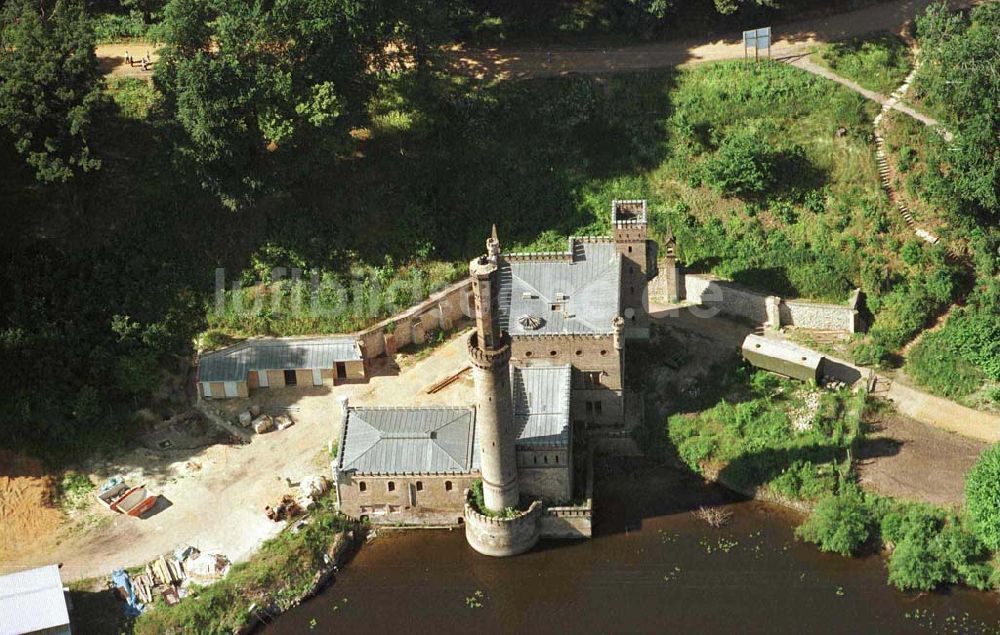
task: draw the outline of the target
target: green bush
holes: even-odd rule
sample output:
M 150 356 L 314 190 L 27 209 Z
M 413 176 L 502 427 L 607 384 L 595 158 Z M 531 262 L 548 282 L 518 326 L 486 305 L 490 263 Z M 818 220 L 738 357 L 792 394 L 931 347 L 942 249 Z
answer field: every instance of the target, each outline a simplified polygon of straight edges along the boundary
M 715 154 L 703 166 L 704 182 L 723 194 L 736 196 L 758 194 L 765 192 L 773 185 L 775 177 L 774 173 L 776 157 L 768 143 L 755 129 L 741 129 L 726 135 Z
M 884 515 L 881 524 L 882 539 L 893 548 L 888 565 L 890 583 L 903 590 L 930 591 L 945 583 L 964 583 L 979 589 L 990 588 L 994 572 L 987 560 L 989 554 L 983 542 L 960 522 L 958 518 L 928 505 L 901 503 Z
M 856 487 L 847 487 L 841 493 L 820 499 L 809 518 L 796 531 L 797 537 L 817 544 L 821 550 L 848 556 L 856 552 L 869 539 L 872 517 L 863 495 Z
M 934 589 L 946 580 L 947 574 L 947 567 L 945 563 L 936 557 L 927 541 L 915 539 L 906 539 L 896 544 L 888 562 L 889 582 L 901 590 L 912 590 L 929 591 Z
M 93 29 L 97 43 L 111 43 L 146 38 L 149 26 L 144 23 L 141 12 L 131 12 L 127 14 L 102 13 L 95 15 L 92 19 Z M 142 53 L 137 52 L 136 56 L 141 57 Z
M 121 116 L 128 119 L 145 120 L 149 117 L 151 111 L 159 100 L 160 95 L 151 83 L 135 77 L 118 77 L 112 76 L 107 78 L 107 90 L 117 106 Z
M 974 524 L 977 534 L 988 547 L 994 550 L 1000 550 L 1000 444 L 995 444 L 982 453 L 977 462 L 967 475 L 965 489 L 967 511 Z
M 796 460 L 790 465 L 776 478 L 770 482 L 770 488 L 782 495 L 794 499 L 815 500 L 836 489 L 837 483 L 837 473 L 829 464 L 815 465 L 811 461 Z

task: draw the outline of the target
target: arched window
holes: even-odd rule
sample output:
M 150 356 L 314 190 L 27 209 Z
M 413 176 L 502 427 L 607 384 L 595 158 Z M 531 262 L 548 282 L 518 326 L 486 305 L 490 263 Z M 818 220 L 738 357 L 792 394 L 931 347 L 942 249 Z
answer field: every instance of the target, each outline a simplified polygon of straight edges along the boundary
M 450 492 L 451 490 L 452 492 L 453 486 L 452 481 L 448 480 L 450 481 L 445 481 L 445 490 Z
M 388 481 L 387 484 L 387 491 L 391 492 L 395 491 L 395 483 L 392 481 Z
M 361 480 L 358 484 L 360 493 L 361 492 L 366 492 L 367 490 L 367 486 L 366 482 L 362 481 Z
M 423 490 L 423 486 L 422 481 L 416 481 L 415 485 L 416 491 L 421 491 Z
M 559 464 L 559 455 L 555 455 L 554 459 L 556 464 Z

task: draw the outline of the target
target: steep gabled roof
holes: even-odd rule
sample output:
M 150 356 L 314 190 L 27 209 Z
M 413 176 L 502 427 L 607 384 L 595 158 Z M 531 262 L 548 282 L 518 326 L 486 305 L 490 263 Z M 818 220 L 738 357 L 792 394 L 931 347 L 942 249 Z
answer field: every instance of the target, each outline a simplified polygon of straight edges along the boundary
M 280 339 L 252 339 L 230 347 L 202 355 L 199 361 L 198 376 L 199 381 L 240 381 L 245 379 L 248 372 L 252 370 L 333 369 L 337 361 L 357 361 L 362 359 L 360 348 L 354 339 L 347 337 L 340 338 Z
M 403 474 L 422 473 L 468 473 L 479 469 L 478 454 L 475 450 L 475 410 L 471 407 L 368 407 L 349 409 L 342 445 L 338 459 L 338 470 L 354 470 L 360 473 Z
M 621 277 L 621 257 L 614 244 L 608 239 L 600 240 L 572 238 L 570 251 L 565 254 L 513 254 L 503 259 L 500 269 L 500 326 L 514 336 L 558 334 L 609 334 L 613 332 L 611 321 L 618 315 Z
M 556 366 L 511 367 L 515 423 L 519 432 L 517 440 L 517 446 L 568 446 L 570 437 L 570 404 L 572 368 L 569 364 Z

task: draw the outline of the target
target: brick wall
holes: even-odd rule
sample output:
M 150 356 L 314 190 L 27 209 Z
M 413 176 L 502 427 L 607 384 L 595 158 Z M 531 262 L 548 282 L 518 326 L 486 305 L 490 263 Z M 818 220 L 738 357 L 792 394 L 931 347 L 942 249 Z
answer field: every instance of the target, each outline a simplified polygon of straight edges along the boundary
M 624 409 L 622 394 L 622 353 L 614 349 L 613 335 L 588 336 L 580 335 L 535 335 L 514 337 L 512 343 L 512 364 L 524 367 L 535 365 L 564 364 L 569 363 L 573 368 L 572 388 L 573 392 L 571 417 L 573 421 L 579 421 L 598 426 L 617 426 L 622 424 Z M 599 382 L 595 385 L 591 382 L 595 379 Z
M 369 475 L 341 474 L 338 483 L 338 507 L 342 513 L 354 518 L 368 516 L 373 523 L 384 524 L 400 523 L 409 524 L 433 523 L 438 524 L 455 524 L 462 515 L 467 491 L 479 474 L 453 474 Z M 393 489 L 389 489 L 390 482 Z

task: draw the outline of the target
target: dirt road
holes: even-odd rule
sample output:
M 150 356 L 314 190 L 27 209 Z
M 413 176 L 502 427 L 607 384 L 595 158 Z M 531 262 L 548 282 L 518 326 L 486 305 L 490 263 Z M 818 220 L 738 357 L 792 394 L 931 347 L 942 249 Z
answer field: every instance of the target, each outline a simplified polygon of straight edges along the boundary
M 51 527 L 58 522 L 58 513 L 48 505 L 35 510 L 38 496 L 26 501 L 29 484 L 17 479 L 27 471 L 0 464 L 0 519 L 6 527 L 15 521 L 7 516 L 28 504 L 32 514 L 10 527 L 24 532 L 15 546 L 12 539 L 0 553 L 0 573 L 56 562 L 64 563 L 62 574 L 65 581 L 105 575 L 117 567 L 139 565 L 180 546 L 193 545 L 203 551 L 221 553 L 236 561 L 247 559 L 265 539 L 276 534 L 282 526 L 267 520 L 262 511 L 265 504 L 274 505 L 283 494 L 296 492 L 295 485 L 308 474 L 330 475 L 327 443 L 338 435 L 339 396 L 348 395 L 352 404 L 419 405 L 472 403 L 472 384 L 470 374 L 432 396 L 425 392 L 431 384 L 458 371 L 468 363 L 464 336 L 457 336 L 420 361 L 404 360 L 402 370 L 389 361 L 376 369 L 377 374 L 367 383 L 307 389 L 274 389 L 256 392 L 253 398 L 267 412 L 286 407 L 297 423 L 287 430 L 256 436 L 251 444 L 242 446 L 216 445 L 188 452 L 156 452 L 140 450 L 91 467 L 90 476 L 96 483 L 111 474 L 124 473 L 130 482 L 145 484 L 164 498 L 149 518 L 138 519 L 114 514 L 95 503 L 55 531 L 35 531 L 44 525 Z M 235 411 L 247 408 L 246 400 L 226 400 L 225 406 Z
M 713 39 L 687 39 L 624 47 L 594 48 L 566 47 L 538 48 L 483 48 L 455 49 L 450 52 L 451 66 L 457 71 L 482 77 L 505 78 L 541 77 L 574 73 L 606 73 L 638 70 L 729 59 L 740 59 L 744 57 L 741 33 L 733 33 Z M 933 0 L 897 0 L 841 14 L 779 25 L 773 28 L 772 58 L 783 58 L 805 54 L 817 43 L 832 41 L 884 30 L 897 32 L 931 4 Z M 952 2 L 953 6 L 963 6 L 969 2 Z
M 448 51 L 446 57 L 453 71 L 480 77 L 503 78 L 541 77 L 577 73 L 606 73 L 657 68 L 684 64 L 742 58 L 744 54 L 740 32 L 712 38 L 693 38 L 622 47 L 571 46 L 520 48 L 467 48 L 456 46 Z M 895 0 L 851 12 L 788 23 L 774 27 L 771 53 L 774 58 L 785 58 L 805 54 L 815 44 L 862 35 L 877 31 L 899 32 L 934 0 Z M 155 45 L 143 42 L 98 45 L 95 50 L 105 74 L 148 77 L 150 73 L 123 64 L 126 50 L 140 58 L 148 52 L 156 62 Z M 951 5 L 958 7 L 972 4 L 967 0 L 952 0 Z

